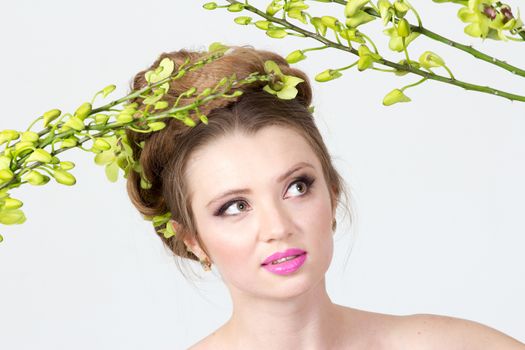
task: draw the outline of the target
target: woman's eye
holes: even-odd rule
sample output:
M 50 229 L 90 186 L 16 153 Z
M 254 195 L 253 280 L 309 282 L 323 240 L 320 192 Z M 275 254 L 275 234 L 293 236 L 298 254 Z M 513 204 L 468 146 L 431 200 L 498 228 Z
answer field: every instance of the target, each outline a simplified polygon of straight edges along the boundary
M 221 208 L 219 211 L 219 215 L 222 215 L 227 214 L 227 216 L 236 215 L 238 214 L 234 212 L 232 215 L 231 211 L 229 212 L 228 213 L 228 209 L 233 208 L 242 210 L 246 208 L 246 202 L 242 200 L 236 200 L 238 201 L 231 202 L 225 205 L 224 209 Z
M 242 200 L 235 200 L 230 202 L 229 202 L 219 209 L 215 216 L 234 216 L 243 211 L 247 206 L 246 201 Z M 289 188 L 295 188 L 299 192 L 299 196 L 303 195 L 308 192 L 310 188 L 314 181 L 314 179 L 305 175 L 300 177 L 290 184 Z M 234 209 L 233 213 L 229 210 Z M 236 209 L 241 211 L 235 212 Z
M 298 191 L 300 195 L 304 195 L 308 194 L 309 191 L 312 186 L 312 185 L 315 180 L 311 177 L 307 175 L 303 175 L 299 177 L 293 182 L 292 182 L 289 188 L 296 188 Z
M 290 188 L 294 188 L 294 187 L 299 190 L 297 191 L 301 194 L 307 191 L 307 189 L 308 185 L 303 181 L 294 181 L 296 182 L 292 183 L 292 187 L 291 185 Z

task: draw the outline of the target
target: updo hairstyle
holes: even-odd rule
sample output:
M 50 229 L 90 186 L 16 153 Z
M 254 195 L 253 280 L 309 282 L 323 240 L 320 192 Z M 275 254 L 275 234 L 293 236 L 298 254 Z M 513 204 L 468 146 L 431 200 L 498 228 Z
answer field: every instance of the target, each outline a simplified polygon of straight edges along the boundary
M 265 60 L 272 60 L 277 63 L 283 74 L 295 76 L 305 80 L 296 86 L 298 93 L 295 99 L 283 100 L 261 89 L 267 82 L 258 82 L 242 86 L 243 93 L 240 97 L 212 100 L 200 109 L 208 118 L 208 124 L 201 123 L 197 116 L 190 114 L 197 126 L 190 127 L 178 120 L 170 118 L 165 121 L 167 125 L 164 129 L 151 133 L 140 133 L 127 129 L 126 133 L 132 147 L 135 160 L 140 162 L 145 177 L 151 184 L 151 188 L 143 189 L 140 185 L 140 174 L 130 170 L 127 180 L 127 192 L 133 204 L 143 216 L 154 216 L 161 215 L 169 211 L 173 220 L 177 221 L 180 225 L 176 235 L 168 238 L 157 231 L 163 227 L 155 227 L 156 231 L 166 247 L 182 260 L 189 259 L 198 261 L 198 257 L 186 249 L 184 238 L 194 237 L 205 252 L 209 255 L 196 229 L 195 219 L 193 214 L 185 170 L 188 160 L 195 151 L 218 138 L 236 132 L 241 132 L 250 135 L 267 126 L 276 125 L 290 128 L 304 137 L 316 154 L 322 165 L 324 176 L 331 189 L 330 194 L 333 203 L 339 204 L 342 193 L 348 202 L 348 196 L 343 179 L 334 167 L 329 153 L 317 128 L 312 114 L 308 109 L 312 99 L 312 90 L 308 77 L 301 70 L 291 67 L 282 56 L 269 51 L 257 50 L 250 46 L 229 46 L 228 53 L 197 70 L 187 72 L 182 78 L 170 82 L 170 89 L 163 99 L 171 105 L 181 93 L 192 87 L 197 88 L 197 94 L 208 87 L 212 87 L 224 77 L 235 73 L 238 79 L 243 78 L 254 72 L 265 74 L 264 65 Z M 199 60 L 211 53 L 184 50 L 162 53 L 150 67 L 136 74 L 131 84 L 133 91 L 146 87 L 145 73 L 158 67 L 163 58 L 168 57 L 179 67 L 188 57 L 192 63 Z M 144 107 L 141 97 L 131 101 L 139 103 L 139 109 Z M 191 103 L 190 99 L 181 99 L 181 102 Z M 145 141 L 143 149 L 138 146 L 141 141 Z M 345 209 L 352 214 L 345 204 Z

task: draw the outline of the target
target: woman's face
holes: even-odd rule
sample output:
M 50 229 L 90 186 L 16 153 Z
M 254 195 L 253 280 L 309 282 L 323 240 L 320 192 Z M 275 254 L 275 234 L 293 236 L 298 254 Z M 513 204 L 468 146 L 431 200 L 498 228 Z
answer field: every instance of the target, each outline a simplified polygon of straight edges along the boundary
M 334 217 L 328 187 L 324 178 L 321 165 L 315 154 L 303 137 L 291 129 L 280 126 L 269 126 L 250 136 L 237 133 L 223 137 L 196 151 L 190 158 L 186 172 L 197 230 L 209 253 L 209 258 L 219 271 L 230 292 L 275 298 L 289 297 L 302 293 L 322 280 L 330 264 L 333 254 L 332 222 Z M 276 252 L 283 252 L 290 248 L 298 248 L 307 252 L 304 264 L 295 272 L 285 275 L 275 274 L 260 266 L 266 258 Z M 187 242 L 194 252 L 201 252 L 194 242 Z M 246 189 L 241 193 L 222 194 L 237 189 Z

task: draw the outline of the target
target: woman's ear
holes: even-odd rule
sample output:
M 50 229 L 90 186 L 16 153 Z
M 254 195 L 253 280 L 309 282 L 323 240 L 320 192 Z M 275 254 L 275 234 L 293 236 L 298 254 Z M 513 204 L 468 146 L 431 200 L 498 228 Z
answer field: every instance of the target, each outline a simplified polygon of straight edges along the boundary
M 332 186 L 331 189 L 331 198 L 332 210 L 334 214 L 334 218 L 335 216 L 335 215 L 337 207 L 337 191 L 335 186 Z
M 184 238 L 183 241 L 186 247 L 186 250 L 191 252 L 196 255 L 199 259 L 203 257 L 205 255 L 197 241 L 194 236 L 188 235 L 188 237 Z M 179 232 L 181 225 L 176 221 L 172 219 L 171 218 L 170 223 L 175 231 L 175 232 Z

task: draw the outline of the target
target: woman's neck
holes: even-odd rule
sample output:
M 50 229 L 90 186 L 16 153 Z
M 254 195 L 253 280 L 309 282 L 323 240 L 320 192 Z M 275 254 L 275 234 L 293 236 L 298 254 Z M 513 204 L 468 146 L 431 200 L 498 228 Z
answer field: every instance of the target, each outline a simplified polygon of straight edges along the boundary
M 230 289 L 232 294 L 233 308 L 232 316 L 226 324 L 217 331 L 223 334 L 222 340 L 228 344 L 228 349 L 330 349 L 332 344 L 344 333 L 344 315 L 342 311 L 343 307 L 332 303 L 327 293 L 324 277 L 315 287 L 300 295 L 284 300 L 255 298 Z

